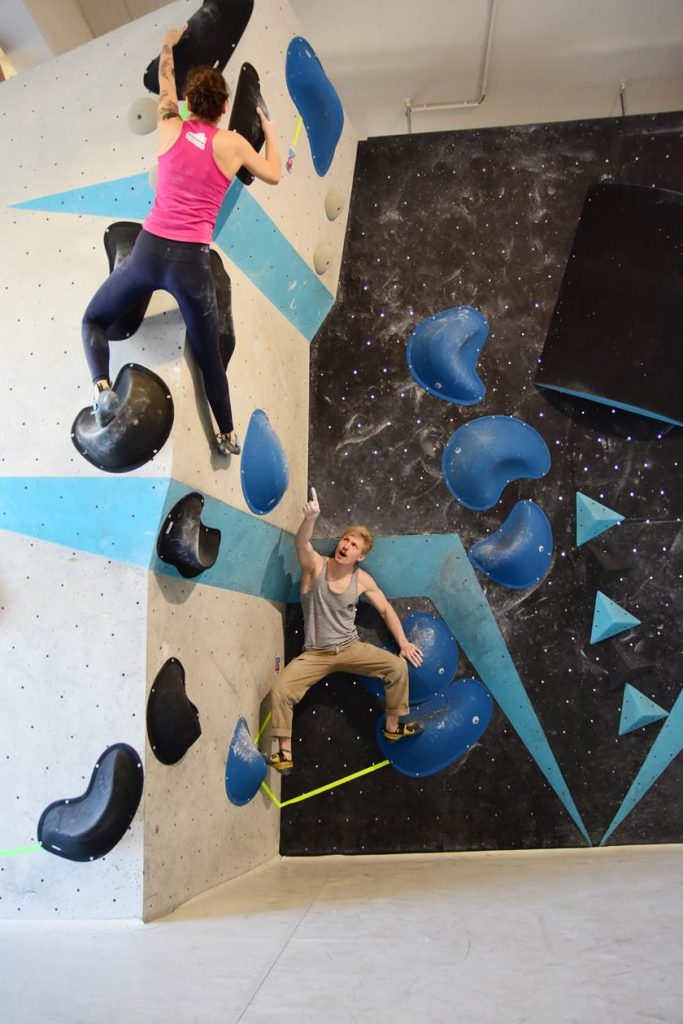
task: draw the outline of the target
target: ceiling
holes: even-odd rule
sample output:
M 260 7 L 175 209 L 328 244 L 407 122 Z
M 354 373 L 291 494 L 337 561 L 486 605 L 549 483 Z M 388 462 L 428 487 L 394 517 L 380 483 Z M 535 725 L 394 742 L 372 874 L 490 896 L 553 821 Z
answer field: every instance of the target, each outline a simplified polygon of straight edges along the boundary
M 290 0 L 303 34 L 314 47 L 342 100 L 347 115 L 360 137 L 496 125 L 552 121 L 683 109 L 683 0 L 523 0 L 420 0 L 419 4 L 388 0 Z M 0 0 L 0 44 L 19 74 L 56 55 L 166 5 L 158 0 Z M 407 99 L 413 109 L 409 122 L 405 112 Z M 487 70 L 483 101 L 481 71 Z M 434 103 L 444 104 L 446 109 L 432 110 Z

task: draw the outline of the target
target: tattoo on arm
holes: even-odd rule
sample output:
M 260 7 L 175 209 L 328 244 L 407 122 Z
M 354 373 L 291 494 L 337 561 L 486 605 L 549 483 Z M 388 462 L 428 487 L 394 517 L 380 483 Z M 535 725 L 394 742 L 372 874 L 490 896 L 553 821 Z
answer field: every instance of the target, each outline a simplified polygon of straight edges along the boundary
M 177 101 L 168 95 L 167 90 L 162 90 L 159 97 L 158 108 L 158 120 L 168 119 L 179 116 L 179 111 Z
M 159 77 L 160 91 L 158 105 L 158 120 L 170 119 L 179 115 L 174 70 L 174 64 L 172 50 L 168 44 L 164 44 L 161 50 L 159 62 Z

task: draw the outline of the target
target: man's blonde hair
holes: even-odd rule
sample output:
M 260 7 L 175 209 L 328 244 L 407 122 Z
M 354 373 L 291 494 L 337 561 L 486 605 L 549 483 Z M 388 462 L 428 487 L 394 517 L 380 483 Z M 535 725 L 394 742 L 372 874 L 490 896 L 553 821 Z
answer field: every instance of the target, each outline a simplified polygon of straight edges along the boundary
M 363 554 L 366 555 L 372 548 L 374 544 L 374 539 L 372 534 L 364 525 L 352 524 L 345 528 L 340 537 L 341 539 L 352 534 L 358 536 L 363 540 L 364 548 Z

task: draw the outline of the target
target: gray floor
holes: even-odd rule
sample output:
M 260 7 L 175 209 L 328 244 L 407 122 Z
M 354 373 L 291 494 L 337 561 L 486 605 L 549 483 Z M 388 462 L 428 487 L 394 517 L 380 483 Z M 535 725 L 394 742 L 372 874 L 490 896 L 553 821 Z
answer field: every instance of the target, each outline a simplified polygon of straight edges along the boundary
M 98 1022 L 205 1024 L 409 1024 L 634 1024 L 683 1022 L 683 846 L 596 850 L 277 860 L 190 903 L 171 916 L 154 923 L 0 923 L 0 1021 L 4 1024 L 79 1024 Z

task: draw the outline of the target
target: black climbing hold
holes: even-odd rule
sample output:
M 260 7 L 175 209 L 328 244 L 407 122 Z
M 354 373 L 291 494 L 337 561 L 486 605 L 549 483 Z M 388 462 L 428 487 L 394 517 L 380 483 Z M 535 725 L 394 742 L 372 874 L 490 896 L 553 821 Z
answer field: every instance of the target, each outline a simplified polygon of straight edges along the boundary
M 88 788 L 83 795 L 74 799 L 62 799 L 51 804 L 43 811 L 38 825 L 37 836 L 44 849 L 58 856 L 75 861 L 89 861 L 105 856 L 122 838 L 135 816 L 143 791 L 143 770 L 140 757 L 132 747 L 120 742 L 107 748 L 96 763 Z
M 246 138 L 257 152 L 261 149 L 265 141 L 260 119 L 256 111 L 258 105 L 268 118 L 268 111 L 260 90 L 260 80 L 256 70 L 250 63 L 244 63 L 241 68 L 233 102 L 229 126 L 229 130 L 234 130 Z M 254 176 L 245 167 L 241 167 L 237 173 L 239 180 L 247 186 L 253 184 Z
M 597 542 L 589 542 L 586 546 L 586 550 L 594 560 L 596 568 L 602 576 L 610 577 L 616 574 L 621 575 L 631 571 L 633 566 L 629 565 L 623 555 L 619 554 L 614 546 L 602 538 Z
M 222 71 L 232 55 L 244 32 L 253 11 L 253 0 L 204 0 L 202 6 L 189 18 L 187 28 L 173 50 L 176 87 L 179 99 L 185 97 L 185 82 L 188 72 L 195 67 L 210 66 Z M 148 65 L 143 78 L 144 86 L 153 93 L 159 94 L 159 56 Z
M 188 699 L 185 687 L 185 673 L 182 664 L 175 658 L 168 659 L 158 672 L 151 689 L 147 704 L 147 728 L 149 743 L 157 759 L 164 764 L 168 765 L 177 763 L 202 734 L 197 707 Z
M 175 567 L 184 578 L 194 578 L 215 564 L 220 546 L 221 534 L 218 529 L 205 526 L 201 521 L 201 514 L 204 504 L 204 498 L 199 492 L 190 492 L 176 503 L 167 515 L 157 540 L 157 553 L 160 560 Z
M 81 410 L 74 421 L 71 434 L 74 445 L 85 459 L 102 470 L 118 473 L 133 470 L 151 460 L 163 446 L 169 435 L 173 424 L 174 410 L 172 398 L 164 381 L 152 371 L 141 365 L 130 363 L 121 369 L 113 386 L 120 400 L 120 408 L 113 420 L 103 427 L 98 426 L 91 406 Z
M 655 662 L 622 644 L 612 640 L 610 645 L 617 654 L 621 662 L 621 667 L 609 673 L 608 692 L 620 691 L 627 683 L 633 683 L 650 673 L 657 667 Z
M 142 228 L 140 223 L 122 221 L 111 224 L 104 233 L 104 242 L 109 264 L 110 275 L 130 253 Z M 113 322 L 105 332 L 108 340 L 113 341 L 126 339 L 135 334 L 145 316 L 152 295 L 152 291 L 142 299 L 131 309 L 126 311 Z

